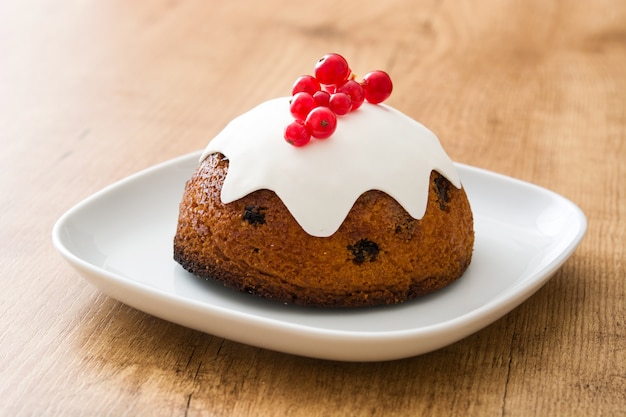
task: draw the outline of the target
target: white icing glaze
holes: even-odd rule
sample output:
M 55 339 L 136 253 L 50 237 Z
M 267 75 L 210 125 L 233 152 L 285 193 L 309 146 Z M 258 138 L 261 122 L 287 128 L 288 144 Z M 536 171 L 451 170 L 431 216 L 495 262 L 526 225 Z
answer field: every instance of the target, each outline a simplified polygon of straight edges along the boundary
M 303 229 L 312 236 L 325 237 L 332 235 L 340 226 L 358 197 L 366 191 L 374 189 L 387 193 L 403 206 L 411 216 L 419 220 L 426 211 L 431 170 L 438 171 L 459 189 L 461 184 L 457 171 L 433 132 L 404 114 L 388 106 L 365 103 L 357 111 L 338 117 L 336 132 L 329 139 L 321 140 L 312 138 L 310 143 L 302 147 L 294 147 L 283 139 L 284 128 L 293 121 L 289 108 L 289 97 L 284 97 L 265 102 L 230 122 L 207 146 L 200 160 L 204 160 L 209 154 L 220 152 L 229 159 L 228 173 L 222 188 L 221 201 L 228 204 L 258 189 L 269 189 L 276 193 Z

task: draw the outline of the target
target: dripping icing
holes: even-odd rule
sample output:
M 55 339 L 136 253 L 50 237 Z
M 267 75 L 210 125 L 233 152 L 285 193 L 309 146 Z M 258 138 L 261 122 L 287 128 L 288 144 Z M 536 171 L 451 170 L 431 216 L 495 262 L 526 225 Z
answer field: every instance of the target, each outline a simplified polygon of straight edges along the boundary
M 228 172 L 222 188 L 221 201 L 228 204 L 258 189 L 269 189 L 276 193 L 303 229 L 312 236 L 325 237 L 332 235 L 338 229 L 359 196 L 366 191 L 374 189 L 385 192 L 401 204 L 412 217 L 419 219 L 424 215 L 427 205 L 431 171 L 436 170 L 458 188 L 462 187 L 457 171 L 435 134 L 421 124 L 389 106 L 365 103 L 356 111 L 341 117 L 334 134 L 326 140 L 312 140 L 307 146 L 298 148 L 287 143 L 283 137 L 283 128 L 293 120 L 289 110 L 289 97 L 268 100 L 231 121 L 208 145 L 202 155 L 200 161 L 213 153 L 222 153 L 229 161 Z

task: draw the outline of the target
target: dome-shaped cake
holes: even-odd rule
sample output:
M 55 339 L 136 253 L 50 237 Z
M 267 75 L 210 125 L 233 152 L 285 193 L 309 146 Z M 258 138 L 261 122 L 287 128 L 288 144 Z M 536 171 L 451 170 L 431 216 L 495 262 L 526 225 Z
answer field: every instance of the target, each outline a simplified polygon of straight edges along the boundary
M 290 124 L 289 97 L 265 102 L 234 120 L 208 144 L 199 165 L 184 189 L 174 243 L 174 258 L 188 271 L 202 278 L 217 280 L 232 288 L 282 302 L 309 306 L 354 307 L 400 303 L 442 288 L 459 278 L 470 264 L 474 242 L 473 219 L 469 203 L 455 167 L 432 132 L 414 120 L 389 106 L 364 103 L 358 110 L 341 117 L 332 136 L 328 139 L 312 141 L 304 147 L 294 147 L 283 139 L 285 125 Z

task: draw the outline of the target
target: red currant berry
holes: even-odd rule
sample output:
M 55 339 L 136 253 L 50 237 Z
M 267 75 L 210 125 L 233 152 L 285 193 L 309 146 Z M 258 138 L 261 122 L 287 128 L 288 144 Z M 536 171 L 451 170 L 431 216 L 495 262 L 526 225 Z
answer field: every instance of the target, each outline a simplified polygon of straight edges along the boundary
M 351 99 L 352 106 L 351 107 L 351 111 L 358 109 L 362 104 L 365 98 L 363 88 L 359 83 L 353 80 L 349 80 L 336 90 L 339 92 L 347 94 Z
M 329 107 L 330 95 L 328 92 L 324 91 L 317 91 L 313 96 L 314 99 L 317 104 L 318 107 Z
M 332 111 L 338 115 L 344 115 L 350 112 L 352 105 L 351 99 L 349 95 L 344 93 L 340 92 L 331 95 L 329 102 L 329 107 Z
M 292 88 L 292 96 L 300 92 L 305 92 L 313 95 L 321 89 L 319 82 L 311 75 L 304 75 L 298 78 L 297 78 Z
M 318 139 L 325 139 L 332 135 L 336 129 L 337 119 L 335 113 L 326 107 L 317 107 L 310 112 L 305 121 L 305 125 L 312 136 Z
M 369 73 L 364 76 L 362 84 L 364 92 L 365 100 L 373 104 L 377 104 L 382 102 L 388 98 L 391 94 L 393 87 L 391 79 L 387 73 L 383 71 L 377 70 Z
M 332 53 L 324 56 L 315 64 L 315 76 L 319 83 L 325 85 L 341 85 L 349 78 L 351 71 L 345 58 L 338 54 Z
M 307 116 L 312 109 L 316 107 L 316 103 L 312 95 L 308 93 L 304 92 L 300 92 L 295 94 L 290 101 L 290 111 L 293 117 L 297 120 L 305 120 Z
M 306 145 L 310 141 L 311 135 L 302 121 L 296 120 L 286 126 L 284 133 L 284 137 L 287 142 L 294 146 L 300 147 Z

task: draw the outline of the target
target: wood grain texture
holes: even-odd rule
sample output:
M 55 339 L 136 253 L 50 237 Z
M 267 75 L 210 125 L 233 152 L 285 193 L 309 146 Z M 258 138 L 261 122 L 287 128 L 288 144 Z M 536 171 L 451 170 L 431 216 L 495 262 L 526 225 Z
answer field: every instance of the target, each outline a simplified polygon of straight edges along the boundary
M 615 0 L 589 2 L 541 1 L 427 1 L 392 0 L 383 2 L 321 1 L 302 4 L 282 0 L 213 2 L 191 1 L 29 1 L 0 3 L 0 415 L 138 415 L 167 416 L 276 415 L 299 416 L 359 415 L 592 416 L 626 415 L 625 245 L 626 237 L 626 3 Z M 65 210 L 102 187 L 153 164 L 200 148 L 233 117 L 267 98 L 287 94 L 294 77 L 311 71 L 314 60 L 330 50 L 344 53 L 357 71 L 383 67 L 392 74 L 396 89 L 388 102 L 435 130 L 452 159 L 509 175 L 550 188 L 577 203 L 588 216 L 589 228 L 583 243 L 547 285 L 514 311 L 478 333 L 436 352 L 404 360 L 378 363 L 343 363 L 303 358 L 250 347 L 174 325 L 125 306 L 91 287 L 66 265 L 50 245 L 51 226 Z

